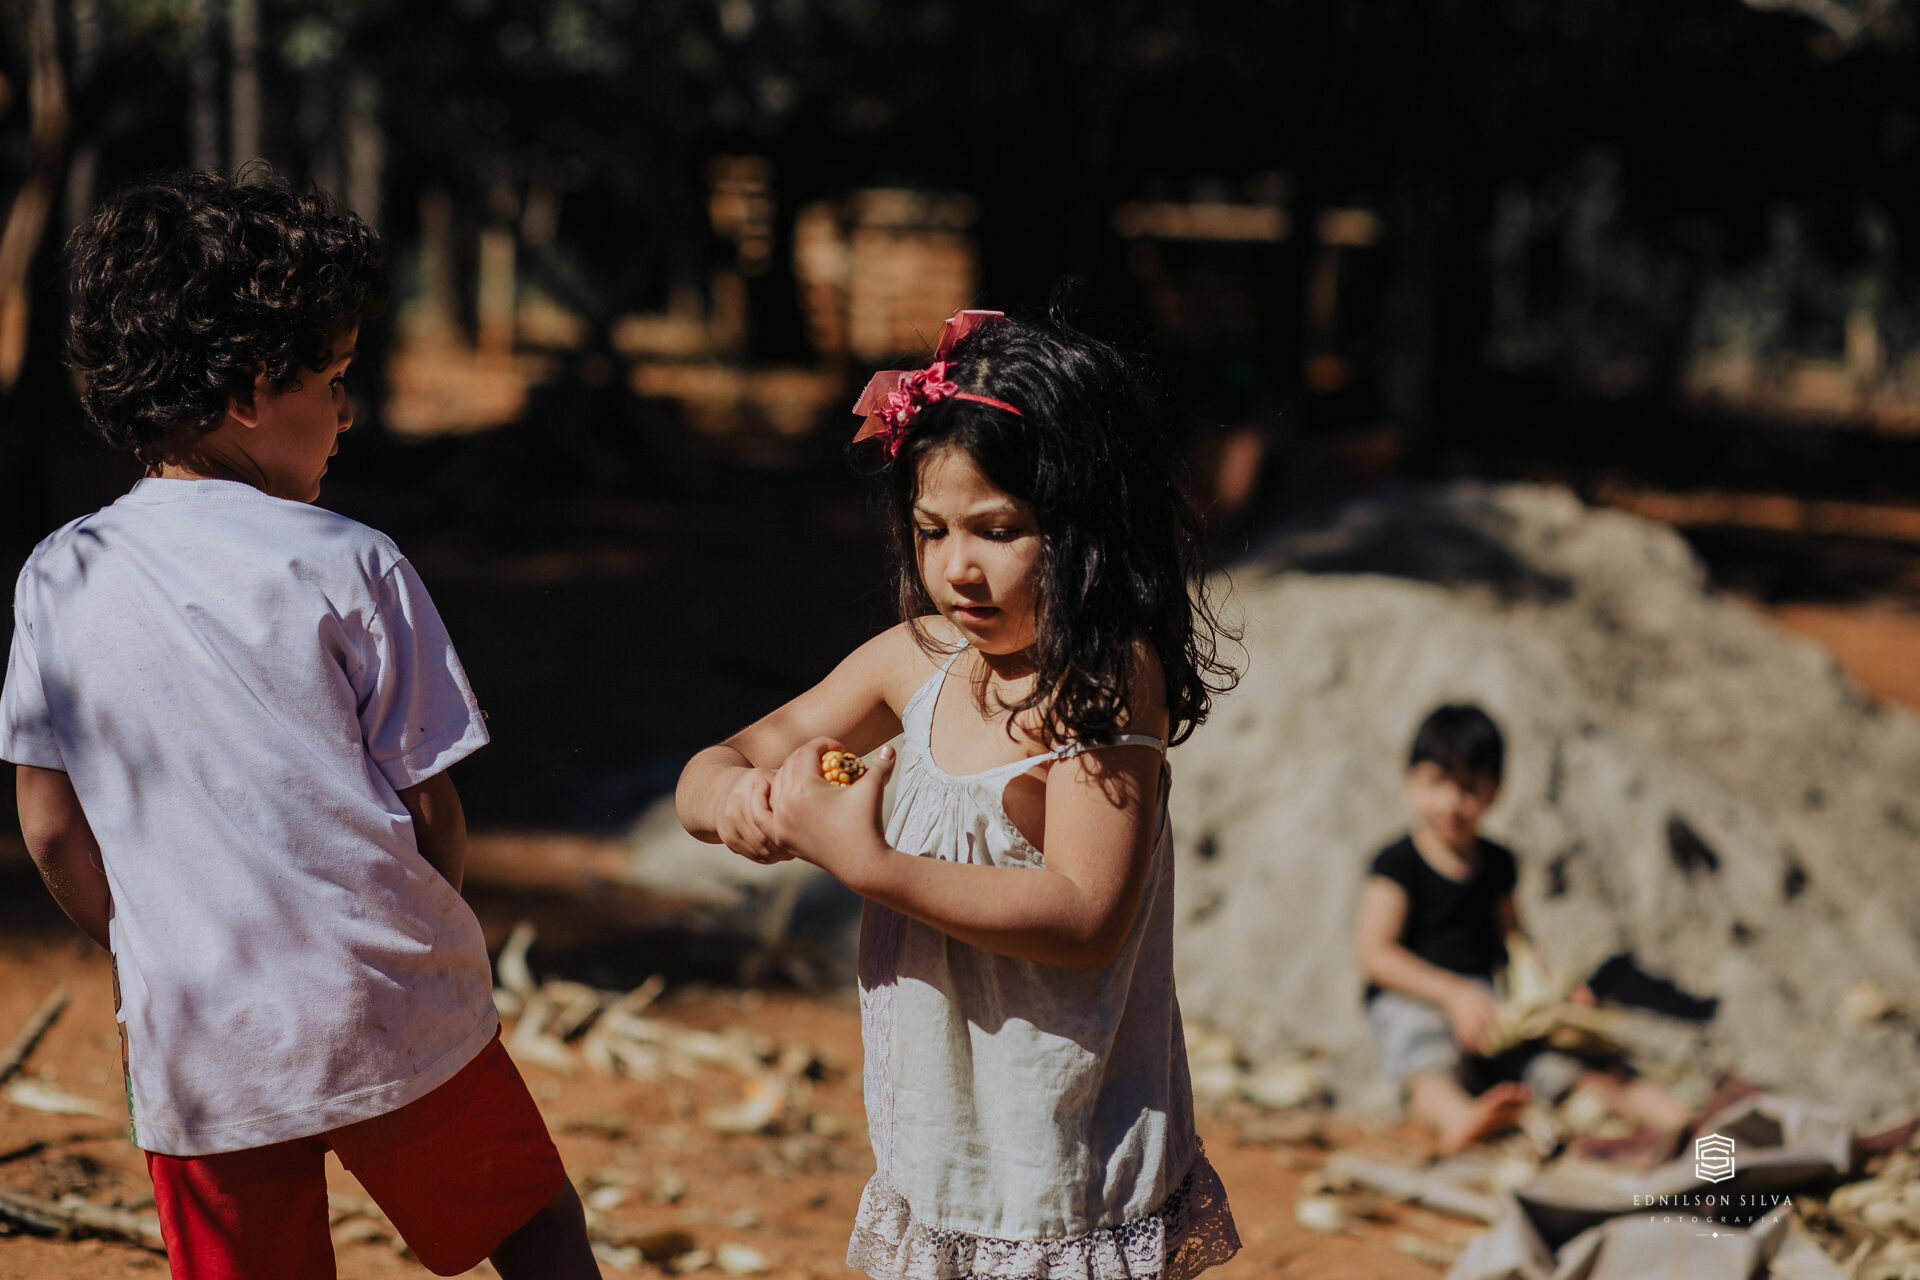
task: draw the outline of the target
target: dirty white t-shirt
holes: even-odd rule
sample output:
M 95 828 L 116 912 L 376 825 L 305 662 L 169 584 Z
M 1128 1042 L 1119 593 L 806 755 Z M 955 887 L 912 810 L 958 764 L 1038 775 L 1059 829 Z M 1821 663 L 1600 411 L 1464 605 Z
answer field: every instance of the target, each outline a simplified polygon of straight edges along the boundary
M 0 709 L 0 759 L 68 773 L 100 846 L 115 908 L 111 927 L 136 1145 L 182 1157 L 262 1146 L 380 1115 L 424 1095 L 463 1068 L 498 1030 L 480 925 L 459 895 L 422 857 L 399 790 L 432 777 L 488 740 L 482 717 L 442 623 L 417 575 L 388 537 L 343 517 L 232 482 L 146 479 L 106 509 L 67 525 L 37 546 L 17 581 L 13 641 Z

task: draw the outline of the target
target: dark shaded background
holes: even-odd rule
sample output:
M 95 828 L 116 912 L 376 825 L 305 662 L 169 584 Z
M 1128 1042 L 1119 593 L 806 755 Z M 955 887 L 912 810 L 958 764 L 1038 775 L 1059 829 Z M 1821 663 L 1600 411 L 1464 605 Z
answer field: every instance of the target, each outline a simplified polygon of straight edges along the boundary
M 579 321 L 578 338 L 550 351 L 522 412 L 482 432 L 404 439 L 383 423 L 401 312 L 362 335 L 358 417 L 322 501 L 394 533 L 428 578 L 492 717 L 496 743 L 461 769 L 476 822 L 614 829 L 671 780 L 685 754 L 796 691 L 886 619 L 878 536 L 841 452 L 847 404 L 872 364 L 818 348 L 797 288 L 793 225 L 800 209 L 874 187 L 970 196 L 980 304 L 1038 309 L 1072 276 L 1071 313 L 1157 368 L 1222 556 L 1299 507 L 1397 475 L 1551 477 L 1588 494 L 1778 493 L 1898 514 L 1920 504 L 1919 74 L 1911 0 L 1589 0 L 1489 2 L 884 4 L 853 0 L 0 0 L 0 169 L 10 193 L 0 263 L 0 563 L 8 577 L 37 537 L 122 492 L 134 472 L 87 437 L 59 362 L 58 241 L 105 191 L 160 170 L 265 159 L 352 202 L 387 235 L 405 304 L 430 270 L 427 220 L 443 210 L 456 353 L 485 343 L 484 244 L 512 244 L 515 278 Z M 826 372 L 838 389 L 809 433 L 695 421 L 673 397 L 642 394 L 614 335 L 621 319 L 688 297 L 713 314 L 728 270 L 745 300 L 736 337 L 701 357 L 738 378 L 785 367 Z M 1919 540 L 1863 521 L 1838 532 L 1708 518 L 1688 529 L 1724 581 L 1765 599 L 1920 600 Z M 1127 236 L 1115 210 L 1138 205 L 1279 210 L 1287 232 L 1267 240 Z M 750 157 L 769 175 L 770 219 L 753 248 L 714 214 L 715 157 Z M 1747 371 L 1736 395 L 1700 395 L 1700 372 L 1720 352 Z M 1841 391 L 1811 402 L 1793 389 L 1824 378 Z

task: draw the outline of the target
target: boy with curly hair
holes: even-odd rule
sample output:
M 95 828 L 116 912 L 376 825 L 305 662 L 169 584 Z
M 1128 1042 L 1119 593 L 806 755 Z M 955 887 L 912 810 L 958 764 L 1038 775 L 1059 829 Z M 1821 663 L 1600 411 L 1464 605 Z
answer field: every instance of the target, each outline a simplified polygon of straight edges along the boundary
M 597 1277 L 578 1200 L 527 1089 L 500 1044 L 482 931 L 460 895 L 465 823 L 447 768 L 488 741 L 481 714 L 441 621 L 413 568 L 385 535 L 310 505 L 352 412 L 343 386 L 361 322 L 383 311 L 389 287 L 378 237 L 356 217 L 261 170 L 240 183 L 201 173 L 123 192 L 78 229 L 69 244 L 73 306 L 68 352 L 92 425 L 145 463 L 145 475 L 124 498 L 55 532 L 36 548 L 17 581 L 13 640 L 0 710 L 0 757 L 15 763 L 21 825 L 49 891 L 81 929 L 112 952 L 133 1141 L 146 1152 L 173 1275 L 184 1280 L 328 1280 L 335 1275 L 322 1158 L 333 1149 L 435 1273 L 458 1274 L 490 1256 L 503 1277 Z

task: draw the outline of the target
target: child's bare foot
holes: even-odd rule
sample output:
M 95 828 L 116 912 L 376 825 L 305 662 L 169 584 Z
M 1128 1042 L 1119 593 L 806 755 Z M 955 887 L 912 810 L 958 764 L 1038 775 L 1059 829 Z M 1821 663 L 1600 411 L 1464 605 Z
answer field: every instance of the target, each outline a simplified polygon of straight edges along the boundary
M 1444 1153 L 1458 1152 L 1478 1141 L 1513 1125 L 1533 1095 L 1527 1085 L 1516 1083 L 1500 1083 L 1475 1098 L 1459 1123 L 1441 1132 L 1439 1136 L 1440 1150 Z

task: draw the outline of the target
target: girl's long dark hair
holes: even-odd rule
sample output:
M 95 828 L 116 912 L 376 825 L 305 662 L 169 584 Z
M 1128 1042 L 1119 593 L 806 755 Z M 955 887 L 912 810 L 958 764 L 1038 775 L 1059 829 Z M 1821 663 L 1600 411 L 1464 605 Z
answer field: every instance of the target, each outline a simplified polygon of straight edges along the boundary
M 917 621 L 936 609 L 918 573 L 913 512 L 921 462 L 948 448 L 963 450 L 991 482 L 1035 511 L 1042 543 L 1036 603 L 1034 692 L 1009 708 L 1016 715 L 1038 710 L 1044 737 L 1053 743 L 1103 741 L 1122 731 L 1134 690 L 1137 642 L 1149 643 L 1163 669 L 1173 745 L 1185 740 L 1209 713 L 1213 697 L 1237 684 L 1238 673 L 1217 654 L 1220 640 L 1238 638 L 1221 624 L 1206 594 L 1204 552 L 1197 520 L 1175 482 L 1174 464 L 1154 397 L 1140 376 L 1115 349 L 1069 326 L 1056 312 L 1043 322 L 990 322 L 953 347 L 947 374 L 961 389 L 1008 402 L 1022 411 L 1020 417 L 978 402 L 948 398 L 922 409 L 886 470 L 885 484 L 898 608 L 927 648 L 936 648 Z

